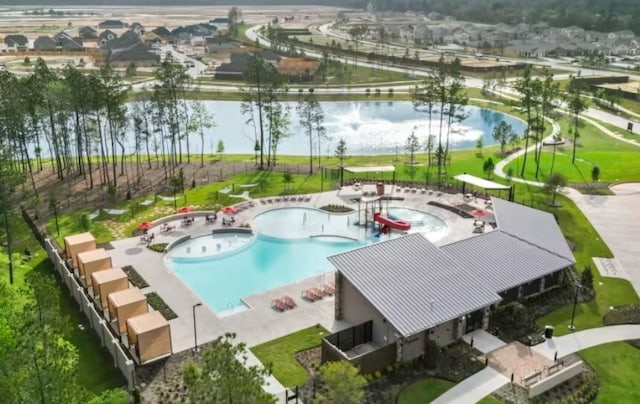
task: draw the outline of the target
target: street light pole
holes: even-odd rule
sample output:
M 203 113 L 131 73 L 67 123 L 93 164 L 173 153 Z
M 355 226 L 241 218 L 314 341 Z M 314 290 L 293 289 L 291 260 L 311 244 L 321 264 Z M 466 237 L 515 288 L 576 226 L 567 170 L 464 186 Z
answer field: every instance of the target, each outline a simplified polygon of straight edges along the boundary
M 197 334 L 196 319 L 196 308 L 202 305 L 203 304 L 199 302 L 195 304 L 194 304 L 192 308 L 193 314 L 193 321 L 194 341 L 194 347 L 193 354 L 195 355 L 196 352 L 198 352 Z
M 571 330 L 575 330 L 575 327 L 574 322 L 576 309 L 578 297 L 578 292 L 582 287 L 581 283 L 576 286 L 574 297 L 574 298 L 571 321 L 570 325 L 567 327 Z

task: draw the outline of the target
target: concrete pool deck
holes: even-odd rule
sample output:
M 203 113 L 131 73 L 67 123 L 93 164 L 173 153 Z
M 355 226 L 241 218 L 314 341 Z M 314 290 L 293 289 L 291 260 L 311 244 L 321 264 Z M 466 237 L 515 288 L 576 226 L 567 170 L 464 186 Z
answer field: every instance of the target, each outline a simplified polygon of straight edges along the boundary
M 333 281 L 333 272 L 315 276 L 290 284 L 243 298 L 250 308 L 228 316 L 220 316 L 213 311 L 185 284 L 169 268 L 165 261 L 165 255 L 148 250 L 138 236 L 112 242 L 114 249 L 108 251 L 114 266 L 131 265 L 151 285 L 143 290 L 144 294 L 154 291 L 158 294 L 179 317 L 170 321 L 174 354 L 194 347 L 193 305 L 202 301 L 203 306 L 195 308 L 198 344 L 206 343 L 228 332 L 236 333 L 238 340 L 250 347 L 314 325 L 319 324 L 333 332 L 348 326 L 334 320 L 334 298 L 326 298 L 311 304 L 300 297 L 303 290 Z M 462 195 L 441 194 L 422 194 L 418 191 L 393 195 L 405 197 L 404 201 L 392 201 L 389 206 L 417 209 L 438 216 L 447 223 L 448 232 L 441 240 L 437 241 L 438 245 L 472 236 L 473 219 L 464 219 L 450 211 L 426 204 L 432 200 L 452 205 L 462 203 L 475 204 L 464 200 Z M 249 223 L 254 216 L 272 209 L 288 207 L 319 207 L 329 204 L 343 204 L 357 209 L 357 203 L 350 201 L 359 194 L 349 187 L 342 190 L 311 195 L 310 202 L 272 202 L 264 205 L 258 202 L 256 206 L 234 215 L 238 225 Z M 179 221 L 173 222 L 177 230 L 171 233 L 161 233 L 156 228 L 149 230 L 155 234 L 155 243 L 169 243 L 187 235 L 197 236 L 210 234 L 212 229 L 221 228 L 220 220 L 215 224 L 206 224 L 203 218 L 198 218 L 194 224 L 188 227 L 182 227 Z M 280 313 L 271 308 L 271 300 L 289 294 L 298 304 L 297 308 Z M 373 186 L 365 186 L 365 190 L 373 190 Z M 327 260 L 327 271 L 331 270 L 331 266 Z

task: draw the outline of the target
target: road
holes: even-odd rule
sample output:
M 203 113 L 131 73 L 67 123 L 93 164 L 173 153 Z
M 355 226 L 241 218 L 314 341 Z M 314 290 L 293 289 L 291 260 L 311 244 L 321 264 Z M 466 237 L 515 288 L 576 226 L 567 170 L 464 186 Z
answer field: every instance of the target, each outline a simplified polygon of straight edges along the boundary
M 187 61 L 192 67 L 187 68 L 186 74 L 193 78 L 197 78 L 203 74 L 207 67 L 206 64 L 194 58 L 192 58 L 183 53 L 179 52 L 171 45 L 164 45 L 158 48 L 164 55 L 170 54 L 174 59 L 183 64 Z

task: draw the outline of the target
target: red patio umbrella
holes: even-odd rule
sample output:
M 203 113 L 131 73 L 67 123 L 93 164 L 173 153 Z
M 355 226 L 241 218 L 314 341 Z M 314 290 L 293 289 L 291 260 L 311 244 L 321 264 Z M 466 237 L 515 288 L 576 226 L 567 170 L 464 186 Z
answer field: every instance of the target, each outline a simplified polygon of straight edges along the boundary
M 476 216 L 477 217 L 484 216 L 488 214 L 489 213 L 485 210 L 482 210 L 476 209 L 471 211 L 472 215 Z
M 177 213 L 189 213 L 193 211 L 194 210 L 193 206 L 184 206 L 177 209 Z
M 137 229 L 142 230 L 148 230 L 152 228 L 154 224 L 151 222 L 141 222 L 137 227 Z
M 237 209 L 231 206 L 227 206 L 222 208 L 221 211 L 224 214 L 235 214 L 237 211 Z

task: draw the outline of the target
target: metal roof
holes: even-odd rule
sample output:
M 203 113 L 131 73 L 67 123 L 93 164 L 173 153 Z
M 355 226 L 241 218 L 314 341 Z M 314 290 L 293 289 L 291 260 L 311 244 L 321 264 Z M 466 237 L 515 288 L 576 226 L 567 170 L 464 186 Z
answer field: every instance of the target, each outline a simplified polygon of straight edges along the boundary
M 511 187 L 502 184 L 487 180 L 482 178 L 467 174 L 462 174 L 454 177 L 454 179 L 474 185 L 484 189 L 491 190 L 509 190 Z
M 557 255 L 535 245 L 498 230 L 441 246 L 440 249 L 462 265 L 470 272 L 474 273 L 480 278 L 485 286 L 496 292 L 501 292 L 550 274 L 572 265 L 573 261 Z
M 575 259 L 564 236 L 552 214 L 497 198 L 492 198 L 492 203 L 498 229 L 502 231 L 539 247 L 575 263 Z
M 402 335 L 409 336 L 500 301 L 500 297 L 482 284 L 480 278 L 465 270 L 448 255 L 443 252 L 430 242 L 420 233 L 415 233 L 403 237 L 370 245 L 327 258 L 393 326 Z

